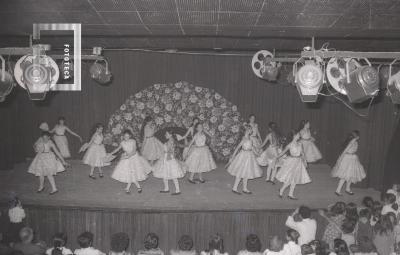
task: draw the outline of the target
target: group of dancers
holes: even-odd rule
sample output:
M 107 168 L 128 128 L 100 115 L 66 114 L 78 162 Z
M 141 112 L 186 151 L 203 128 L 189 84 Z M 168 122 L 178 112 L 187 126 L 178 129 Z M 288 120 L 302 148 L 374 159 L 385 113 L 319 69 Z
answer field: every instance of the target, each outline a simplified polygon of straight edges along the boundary
M 163 180 L 163 188 L 160 193 L 170 193 L 169 181 L 173 182 L 175 189 L 172 195 L 181 195 L 179 180 L 189 173 L 187 181 L 193 184 L 206 182 L 202 174 L 216 169 L 217 167 L 207 143 L 211 136 L 205 129 L 198 118 L 194 118 L 192 123 L 183 137 L 168 130 L 164 132 L 165 142 L 163 143 L 155 137 L 156 127 L 154 120 L 149 116 L 144 119 L 141 132 L 142 139 L 140 149 L 131 129 L 124 130 L 119 146 L 108 154 L 103 143 L 104 137 L 102 124 L 97 124 L 90 140 L 81 147 L 80 152 L 85 152 L 82 162 L 90 167 L 89 177 L 96 180 L 95 169 L 98 168 L 98 177 L 103 178 L 104 174 L 102 168 L 109 165 L 117 157 L 117 153 L 123 151 L 112 173 L 110 178 L 126 184 L 125 192 L 130 194 L 132 183 L 136 186 L 138 194 L 142 192 L 141 182 L 147 179 L 151 172 L 155 177 Z M 262 167 L 266 167 L 266 181 L 275 185 L 275 179 L 283 183 L 279 191 L 279 197 L 283 199 L 285 190 L 289 188 L 288 197 L 293 200 L 297 199 L 294 195 L 296 185 L 310 183 L 311 179 L 307 170 L 309 164 L 321 160 L 322 156 L 311 133 L 309 121 L 303 120 L 298 130 L 292 130 L 289 136 L 283 136 L 275 122 L 270 122 L 268 126 L 268 133 L 263 142 L 254 115 L 250 115 L 248 121 L 243 124 L 244 134 L 225 167 L 228 173 L 235 177 L 232 192 L 239 195 L 252 193 L 248 188 L 248 181 L 264 176 Z M 70 165 L 64 160 L 71 156 L 68 145 L 67 133 L 77 137 L 82 141 L 81 137 L 66 126 L 64 118 L 60 117 L 56 126 L 51 131 L 46 123 L 41 123 L 42 136 L 34 143 L 34 148 L 37 153 L 29 168 L 28 172 L 39 177 L 39 193 L 43 191 L 45 176 L 49 181 L 52 189 L 50 195 L 58 192 L 54 178 L 57 173 L 65 170 Z M 352 195 L 351 184 L 359 182 L 366 177 L 365 171 L 358 158 L 357 153 L 359 135 L 358 131 L 353 131 L 350 135 L 344 150 L 333 168 L 331 175 L 339 179 L 335 194 L 342 197 L 341 188 L 346 184 L 345 193 Z M 185 147 L 180 156 L 177 152 L 179 147 Z M 239 191 L 239 185 L 242 181 L 242 192 Z

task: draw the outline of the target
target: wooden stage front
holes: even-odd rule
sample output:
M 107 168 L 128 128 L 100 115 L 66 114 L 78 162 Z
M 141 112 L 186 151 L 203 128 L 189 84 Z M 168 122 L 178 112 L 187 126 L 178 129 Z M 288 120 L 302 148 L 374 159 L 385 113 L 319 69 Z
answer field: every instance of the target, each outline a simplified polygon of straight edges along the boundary
M 374 190 L 354 188 L 355 195 L 338 198 L 334 192 L 338 180 L 330 178 L 330 167 L 322 164 L 310 165 L 309 172 L 313 183 L 296 187 L 296 194 L 300 200 L 281 199 L 277 196 L 280 184 L 272 185 L 265 182 L 263 178 L 249 181 L 249 190 L 254 191 L 252 195 L 237 195 L 231 192 L 233 177 L 228 174 L 221 164 L 217 170 L 205 175 L 206 183 L 193 185 L 182 178 L 181 183 L 182 194 L 177 196 L 158 193 L 162 188 L 162 181 L 153 177 L 142 183 L 144 193 L 138 194 L 133 186 L 131 194 L 125 194 L 124 185 L 110 178 L 112 166 L 104 168 L 105 178 L 93 180 L 88 177 L 89 168 L 78 161 L 71 161 L 72 167 L 56 176 L 59 193 L 53 196 L 47 195 L 50 190 L 48 183 L 45 193 L 37 194 L 37 178 L 27 173 L 28 163 L 19 164 L 11 171 L 0 172 L 0 201 L 5 202 L 10 192 L 15 192 L 22 200 L 27 212 L 27 224 L 33 227 L 38 234 L 39 239 L 50 241 L 53 234 L 58 231 L 68 232 L 71 247 L 76 248 L 76 237 L 81 231 L 90 230 L 96 235 L 95 245 L 107 252 L 109 247 L 109 238 L 112 233 L 123 231 L 128 233 L 132 239 L 131 251 L 135 252 L 143 247 L 142 241 L 146 233 L 153 232 L 159 234 L 161 248 L 167 251 L 172 248 L 176 248 L 177 241 L 182 234 L 189 234 L 193 236 L 196 250 L 205 249 L 209 238 L 215 232 L 221 233 L 225 238 L 225 243 L 228 252 L 236 252 L 244 247 L 245 236 L 250 233 L 257 233 L 265 243 L 269 236 L 276 234 L 283 235 L 285 229 L 282 227 L 287 216 L 292 210 L 300 205 L 307 205 L 314 209 L 323 208 L 339 200 L 359 203 L 364 196 L 371 196 L 377 199 L 380 193 Z M 320 224 L 324 224 L 322 219 L 315 215 Z M 170 188 L 174 188 L 171 182 Z

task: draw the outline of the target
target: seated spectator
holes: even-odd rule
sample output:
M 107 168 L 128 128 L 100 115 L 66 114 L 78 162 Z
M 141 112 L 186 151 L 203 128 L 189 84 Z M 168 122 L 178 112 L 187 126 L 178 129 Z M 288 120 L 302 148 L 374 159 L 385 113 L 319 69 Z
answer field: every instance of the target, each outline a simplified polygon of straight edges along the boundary
M 372 211 L 373 209 L 374 201 L 372 197 L 368 196 L 367 196 L 363 198 L 361 208 L 360 206 L 360 210 L 365 209 L 370 209 Z
M 346 242 L 341 239 L 335 239 L 334 242 L 334 253 L 337 255 L 350 255 L 350 253 L 347 245 Z
M 33 231 L 31 228 L 25 227 L 20 230 L 19 236 L 21 240 L 21 242 L 15 243 L 13 247 L 16 250 L 20 251 L 24 253 L 24 255 L 33 255 L 44 254 L 46 249 L 45 250 L 46 247 L 40 244 L 37 244 L 33 243 L 34 235 Z
M 74 253 L 74 255 L 105 255 L 105 253 L 101 252 L 102 251 L 95 249 L 93 246 L 92 248 L 94 236 L 91 232 L 85 231 L 87 232 L 84 232 L 78 236 L 77 241 L 80 247 L 80 249 L 76 249 Z
M 322 242 L 318 240 L 315 240 L 309 243 L 309 244 L 312 248 L 314 252 L 314 254 L 319 255 L 327 255 L 327 251 L 329 248 L 328 244 L 324 242 Z
M 286 255 L 300 255 L 301 253 L 301 248 L 298 242 L 300 236 L 298 232 L 296 230 L 290 229 L 287 232 L 287 240 L 288 242 L 284 245 L 283 249 L 283 253 Z
M 159 247 L 159 237 L 154 233 L 150 233 L 148 234 L 147 234 L 144 240 L 144 246 L 145 250 L 140 250 L 138 253 L 138 255 L 164 255 L 164 253 Z
M 304 255 L 315 255 L 313 248 L 312 249 L 311 245 L 307 244 L 303 244 L 301 247 L 301 254 Z
M 212 237 L 212 238 L 209 242 L 209 246 L 207 250 L 201 252 L 200 255 L 227 255 L 229 254 L 225 252 L 224 247 L 224 243 L 222 237 L 219 235 L 217 234 Z
M 373 239 L 373 228 L 371 224 L 371 213 L 370 209 L 361 209 L 359 213 L 359 217 L 357 234 L 356 238 L 358 242 L 359 241 L 361 237 L 365 236 L 371 240 Z
M 129 237 L 126 233 L 120 232 L 121 233 L 116 233 L 111 236 L 111 250 L 109 254 L 110 255 L 131 255 L 131 254 L 127 252 L 127 250 L 129 246 L 130 241 Z
M 346 218 L 349 219 L 353 220 L 357 222 L 359 217 L 358 212 L 357 205 L 354 203 L 348 203 L 347 205 L 346 203 L 345 214 Z
M 172 255 L 196 255 L 196 252 L 197 251 L 193 250 L 194 243 L 192 238 L 188 235 L 183 235 L 178 242 L 178 250 L 171 250 L 170 253 Z
M 394 234 L 393 231 L 393 226 L 388 215 L 383 215 L 379 221 L 378 221 L 374 227 L 374 237 L 373 242 L 375 246 L 377 249 L 378 254 L 383 255 L 389 255 L 394 252 L 395 240 Z
M 247 235 L 245 247 L 246 245 L 246 250 L 239 251 L 238 255 L 261 255 L 261 242 L 258 236 L 254 234 Z
M 297 209 L 296 209 L 294 213 L 287 218 L 286 222 L 286 226 L 297 231 L 300 235 L 298 245 L 307 244 L 313 240 L 315 240 L 317 225 L 316 221 L 313 219 L 311 219 L 311 209 L 305 206 L 302 206 Z
M 66 248 L 65 246 L 67 242 L 67 235 L 64 233 L 58 233 L 54 235 L 53 240 L 53 247 L 48 249 L 46 252 L 46 255 L 71 255 L 73 254 L 71 250 Z
M 320 210 L 319 212 L 321 216 L 325 218 L 328 222 L 328 224 L 325 229 L 322 239 L 322 240 L 328 244 L 331 249 L 333 249 L 334 241 L 336 238 L 340 238 L 342 233 L 341 228 L 342 225 L 346 217 L 345 216 L 345 212 L 346 204 L 342 202 L 337 202 L 337 203 L 333 205 L 330 209 L 328 213 L 323 212 L 325 211 Z
M 356 244 L 352 250 L 354 255 L 377 255 L 377 251 L 375 246 L 372 241 L 372 240 L 365 236 L 364 236 L 360 238 L 357 246 Z
M 371 225 L 374 226 L 379 220 L 381 216 L 382 207 L 383 207 L 381 203 L 378 201 L 374 201 L 372 213 Z
M 395 195 L 396 199 L 396 203 L 399 204 L 400 204 L 400 184 L 393 184 L 392 188 L 387 190 L 386 193 L 392 194 Z
M 14 197 L 9 203 L 9 208 L 8 213 L 10 224 L 8 228 L 7 233 L 5 237 L 7 243 L 13 243 L 20 242 L 19 233 L 21 229 L 25 226 L 23 222 L 26 216 L 21 201 L 17 198 L 19 197 Z
M 342 234 L 341 239 L 345 241 L 348 247 L 350 247 L 350 245 L 352 245 L 356 243 L 355 238 L 355 233 L 357 230 L 357 222 L 353 219 L 347 219 L 343 222 L 342 229 Z
M 283 251 L 283 242 L 281 238 L 277 236 L 273 236 L 269 241 L 268 245 L 268 249 L 265 250 L 263 254 L 264 255 L 280 255 L 284 254 Z
M 383 206 L 381 212 L 382 215 L 384 215 L 390 212 L 394 213 L 397 216 L 399 208 L 398 204 L 396 202 L 396 196 L 393 194 L 387 193 L 383 195 Z

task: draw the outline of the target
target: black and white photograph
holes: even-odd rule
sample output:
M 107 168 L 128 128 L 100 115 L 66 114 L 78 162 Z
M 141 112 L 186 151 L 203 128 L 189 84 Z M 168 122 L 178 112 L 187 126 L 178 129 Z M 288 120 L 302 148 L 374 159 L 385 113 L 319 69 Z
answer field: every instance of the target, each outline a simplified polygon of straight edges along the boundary
M 400 255 L 400 1 L 396 0 L 0 0 L 0 255 Z

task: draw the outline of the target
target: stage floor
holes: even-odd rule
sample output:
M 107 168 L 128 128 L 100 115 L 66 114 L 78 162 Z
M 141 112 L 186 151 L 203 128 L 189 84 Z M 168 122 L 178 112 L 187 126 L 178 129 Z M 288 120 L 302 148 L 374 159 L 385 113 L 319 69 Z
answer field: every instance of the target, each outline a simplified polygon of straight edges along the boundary
M 226 210 L 233 211 L 243 211 L 281 209 L 291 209 L 303 204 L 315 208 L 324 208 L 330 204 L 339 200 L 347 202 L 360 202 L 364 196 L 370 196 L 379 199 L 379 192 L 372 189 L 364 189 L 354 188 L 355 196 L 346 195 L 340 198 L 333 194 L 337 184 L 337 180 L 330 177 L 330 166 L 322 164 L 310 165 L 309 172 L 313 183 L 297 186 L 295 195 L 300 199 L 295 202 L 286 198 L 282 199 L 278 198 L 279 183 L 272 185 L 265 182 L 263 178 L 249 181 L 249 188 L 254 194 L 240 196 L 231 192 L 234 178 L 227 173 L 222 164 L 215 171 L 205 174 L 206 184 L 190 184 L 186 178 L 180 180 L 182 194 L 177 196 L 159 193 L 163 186 L 162 181 L 152 176 L 142 184 L 143 192 L 138 194 L 133 184 L 131 195 L 124 192 L 125 184 L 117 182 L 109 177 L 113 171 L 113 166 L 104 168 L 105 178 L 93 180 L 88 177 L 89 167 L 76 160 L 72 160 L 70 168 L 55 177 L 59 192 L 52 196 L 48 195 L 50 188 L 46 179 L 46 190 L 40 194 L 36 193 L 38 182 L 37 178 L 31 174 L 27 173 L 28 163 L 18 164 L 12 171 L 0 171 L 0 201 L 5 202 L 10 192 L 16 192 L 26 205 L 60 206 L 94 208 L 127 209 L 146 211 L 222 211 Z M 169 188 L 174 189 L 172 181 Z

